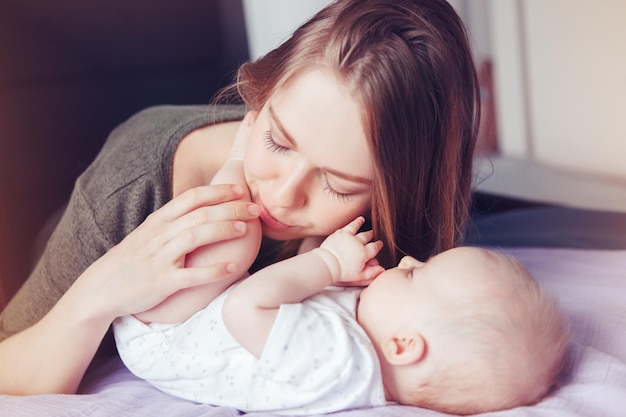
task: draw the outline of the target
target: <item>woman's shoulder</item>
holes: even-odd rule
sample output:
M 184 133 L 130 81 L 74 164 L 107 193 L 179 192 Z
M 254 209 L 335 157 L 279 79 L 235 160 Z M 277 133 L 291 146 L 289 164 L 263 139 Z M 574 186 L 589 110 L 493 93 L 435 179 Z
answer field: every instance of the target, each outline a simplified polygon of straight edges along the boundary
M 118 181 L 127 182 L 140 177 L 148 176 L 158 181 L 165 180 L 164 186 L 171 188 L 171 172 L 174 154 L 181 140 L 191 132 L 201 127 L 243 118 L 245 111 L 244 106 L 170 105 L 163 105 L 148 108 L 137 113 L 114 129 L 94 161 L 80 178 L 84 181 L 88 181 L 102 190 L 111 180 L 116 188 L 123 186 Z
M 74 192 L 79 194 L 90 203 L 98 222 L 105 224 L 113 222 L 112 229 L 122 219 L 129 219 L 128 225 L 124 226 L 124 233 L 137 226 L 143 218 L 169 201 L 172 196 L 172 171 L 174 154 L 179 143 L 189 132 L 204 126 L 242 118 L 246 111 L 240 106 L 182 106 L 168 105 L 147 108 L 129 118 L 112 132 L 97 157 L 77 181 Z
M 161 105 L 147 108 L 135 114 L 112 131 L 103 148 L 103 153 L 111 148 L 126 147 L 154 149 L 155 144 L 163 146 L 171 145 L 175 148 L 179 141 L 190 132 L 200 127 L 235 120 L 241 120 L 245 114 L 245 107 L 232 105 L 217 105 L 213 106 L 201 105 Z
M 245 106 L 241 105 L 156 105 L 137 112 L 118 128 L 124 130 L 174 132 L 189 125 L 195 127 L 235 120 L 241 120 L 245 114 Z

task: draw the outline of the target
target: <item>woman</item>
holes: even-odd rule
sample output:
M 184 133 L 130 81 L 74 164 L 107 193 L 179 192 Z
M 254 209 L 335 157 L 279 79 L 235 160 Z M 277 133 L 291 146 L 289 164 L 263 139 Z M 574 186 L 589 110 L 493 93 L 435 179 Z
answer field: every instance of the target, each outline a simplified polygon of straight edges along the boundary
M 111 348 L 113 342 L 104 336 L 115 317 L 149 310 L 180 289 L 227 279 L 238 267 L 225 258 L 204 267 L 184 268 L 186 255 L 205 245 L 243 235 L 247 221 L 260 216 L 264 240 L 258 265 L 313 247 L 316 241 L 363 213 L 369 220 L 376 236 L 386 244 L 378 257 L 384 267 L 394 266 L 405 253 L 424 259 L 458 243 L 468 214 L 472 176 L 472 157 L 479 115 L 476 77 L 463 24 L 446 0 L 339 0 L 324 9 L 294 33 L 288 41 L 256 62 L 242 65 L 235 87 L 254 117 L 243 166 L 254 203 L 239 202 L 242 189 L 227 185 L 207 186 L 229 153 L 243 110 L 237 107 L 159 107 L 142 112 L 114 130 L 95 161 L 78 180 L 67 209 L 34 272 L 1 315 L 0 332 L 0 392 L 15 394 L 75 392 L 99 346 Z

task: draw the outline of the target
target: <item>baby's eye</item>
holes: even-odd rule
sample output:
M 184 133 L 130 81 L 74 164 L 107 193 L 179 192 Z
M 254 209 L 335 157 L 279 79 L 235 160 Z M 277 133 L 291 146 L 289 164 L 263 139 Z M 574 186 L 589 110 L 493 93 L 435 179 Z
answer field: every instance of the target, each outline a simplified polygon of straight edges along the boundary
M 321 179 L 322 185 L 324 190 L 328 193 L 334 198 L 342 202 L 348 202 L 352 201 L 353 194 L 339 192 L 333 189 L 329 183 L 326 174 L 322 172 Z
M 269 130 L 265 132 L 264 133 L 264 137 L 263 137 L 265 145 L 267 149 L 273 152 L 283 153 L 289 150 L 289 148 L 283 146 L 275 142 L 270 131 Z

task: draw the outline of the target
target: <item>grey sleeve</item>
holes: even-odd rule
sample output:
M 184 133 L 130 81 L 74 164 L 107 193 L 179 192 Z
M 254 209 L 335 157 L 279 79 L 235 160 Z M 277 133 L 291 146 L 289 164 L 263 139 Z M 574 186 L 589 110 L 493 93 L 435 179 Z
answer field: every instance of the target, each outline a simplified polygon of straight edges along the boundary
M 74 193 L 58 225 L 52 234 L 40 259 L 31 275 L 5 308 L 0 316 L 0 341 L 29 327 L 42 318 L 68 289 L 79 275 L 92 263 L 108 250 L 110 244 L 97 229 L 90 208 L 81 195 Z

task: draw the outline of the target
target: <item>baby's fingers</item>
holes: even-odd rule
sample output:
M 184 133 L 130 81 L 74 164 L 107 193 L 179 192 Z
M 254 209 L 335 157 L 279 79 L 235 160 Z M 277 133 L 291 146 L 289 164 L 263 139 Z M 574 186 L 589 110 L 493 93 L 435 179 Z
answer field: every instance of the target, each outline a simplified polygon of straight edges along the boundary
M 379 240 L 365 244 L 365 253 L 367 258 L 371 260 L 375 258 L 375 257 L 383 247 L 383 242 Z
M 357 234 L 356 237 L 359 241 L 365 245 L 366 244 L 372 240 L 374 236 L 374 234 L 372 230 L 368 230 L 370 231 L 365 231 Z
M 383 272 L 384 272 L 384 268 L 378 264 L 378 262 L 374 260 L 376 262 L 368 262 L 363 269 L 355 278 L 354 280 L 345 282 L 341 282 L 336 285 L 342 286 L 368 286 L 372 282 Z
M 383 272 L 384 272 L 384 268 L 376 263 L 376 265 L 366 265 L 366 266 L 363 271 L 363 275 L 361 277 L 363 281 L 372 281 L 377 277 Z
M 356 235 L 359 229 L 365 222 L 364 216 L 360 216 L 341 229 L 342 230 L 349 233 L 353 235 Z
M 378 262 L 375 258 L 369 260 L 365 265 L 362 271 L 359 275 L 360 282 L 364 285 L 368 285 L 385 270 Z

